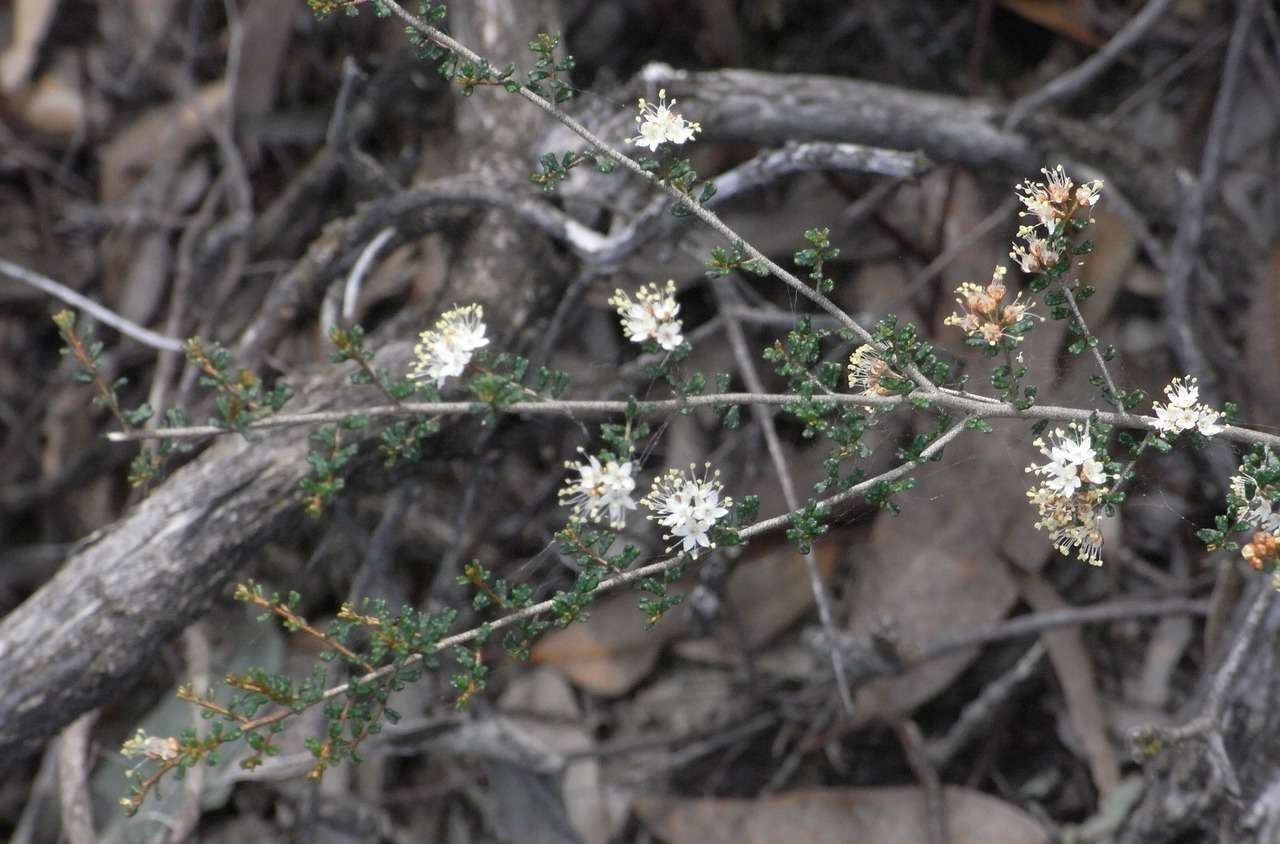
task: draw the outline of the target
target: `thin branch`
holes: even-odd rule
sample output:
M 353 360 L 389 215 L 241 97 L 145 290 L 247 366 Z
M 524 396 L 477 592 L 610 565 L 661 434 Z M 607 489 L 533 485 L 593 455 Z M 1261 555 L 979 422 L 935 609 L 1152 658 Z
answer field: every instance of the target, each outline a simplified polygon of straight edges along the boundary
M 499 407 L 476 401 L 444 402 L 419 402 L 292 414 L 277 414 L 251 423 L 246 427 L 250 431 L 292 426 L 334 424 L 354 415 L 376 418 L 402 418 L 423 415 L 459 415 L 497 412 L 513 415 L 615 415 L 625 413 L 633 403 L 625 401 L 586 400 L 547 400 L 510 403 Z M 940 390 L 928 398 L 938 406 L 984 419 L 1019 419 L 1085 423 L 1091 419 L 1122 428 L 1159 431 L 1158 420 L 1154 417 L 1096 411 L 1062 406 L 1036 406 L 1024 411 L 990 398 L 957 392 Z M 668 400 L 638 402 L 633 406 L 644 416 L 658 416 L 691 407 L 713 407 L 726 404 L 763 405 L 779 406 L 808 399 L 796 394 L 723 393 Z M 182 440 L 198 439 L 235 433 L 229 429 L 215 426 L 189 426 L 154 430 L 109 432 L 104 436 L 111 442 L 129 442 L 155 438 Z M 915 396 L 906 397 L 832 393 L 815 399 L 840 405 L 866 406 L 887 408 L 910 403 Z M 1280 449 L 1280 436 L 1227 424 L 1216 438 L 1248 445 L 1263 445 Z
M 966 706 L 944 736 L 928 743 L 927 752 L 929 759 L 939 768 L 946 766 L 950 760 L 991 722 L 995 714 L 1020 686 L 1028 679 L 1034 675 L 1046 653 L 1043 641 L 1037 641 L 1009 670 L 985 687 L 981 694 Z
M 63 833 L 70 844 L 92 844 L 99 839 L 94 829 L 88 779 L 92 730 L 100 712 L 95 709 L 82 715 L 64 730 L 57 740 L 59 795 L 62 811 L 62 823 Z
M 101 323 L 105 324 L 149 347 L 167 351 L 182 351 L 183 343 L 179 340 L 163 336 L 130 321 L 92 300 L 50 278 L 0 257 L 0 272 L 16 281 L 29 285 L 88 313 Z
M 937 769 L 928 754 L 923 736 L 918 726 L 913 720 L 903 719 L 894 726 L 909 765 L 925 793 L 928 842 L 932 844 L 948 844 L 951 840 L 948 828 L 943 784 Z
M 374 260 L 382 249 L 395 235 L 396 231 L 394 227 L 387 227 L 378 233 L 375 237 L 361 253 L 352 269 L 344 287 L 341 314 L 344 320 L 349 321 L 354 318 L 356 302 L 363 279 L 372 265 Z
M 1120 416 L 1127 419 L 1130 414 L 1125 410 L 1117 385 L 1112 376 L 1105 360 L 1095 344 L 1091 350 Z M 1088 328 L 1074 295 L 1069 286 L 1064 286 L 1062 290 L 1081 329 L 1085 332 L 1084 337 L 1088 338 L 1092 336 Z
M 930 641 L 908 660 L 908 665 L 943 657 L 973 646 L 1026 637 L 1059 627 L 1166 615 L 1178 613 L 1205 615 L 1208 609 L 1208 601 L 1180 598 L 1159 600 L 1119 601 L 1095 605 L 1040 612 L 1012 619 L 992 626 L 942 635 Z
M 1051 103 L 1076 94 L 1128 53 L 1168 11 L 1175 0 L 1148 0 L 1143 9 L 1119 29 L 1107 44 L 1075 68 L 1057 77 L 1041 88 L 1021 98 L 1010 107 L 1003 126 L 1006 131 L 1013 131 L 1025 117 Z

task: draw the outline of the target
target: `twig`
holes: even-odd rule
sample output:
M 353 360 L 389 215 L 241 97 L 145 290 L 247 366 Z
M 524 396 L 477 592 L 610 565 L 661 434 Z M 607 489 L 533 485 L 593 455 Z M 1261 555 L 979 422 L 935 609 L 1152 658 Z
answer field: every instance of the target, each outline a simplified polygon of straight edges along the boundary
M 92 300 L 52 279 L 0 257 L 0 272 L 16 281 L 29 285 L 88 313 L 98 321 L 107 325 L 149 347 L 167 351 L 182 351 L 183 343 L 179 340 L 163 336 L 130 321 Z
M 351 56 L 346 56 L 343 61 L 342 70 L 342 79 L 326 131 L 325 140 L 326 147 L 345 152 L 351 146 L 351 137 L 349 129 L 349 103 L 355 82 L 364 80 L 366 76 Z
M 1102 374 L 1118 413 L 1122 418 L 1126 418 L 1130 415 L 1125 408 L 1120 394 L 1102 354 L 1095 344 L 1091 349 L 1096 362 Z M 1089 330 L 1073 293 L 1069 286 L 1064 286 L 1062 290 L 1076 320 L 1081 329 L 1085 332 L 1084 336 L 1087 340 L 1092 336 Z
M 627 401 L 583 400 L 546 400 L 505 404 L 497 408 L 487 403 L 474 401 L 406 403 L 294 414 L 276 414 L 253 422 L 245 427 L 250 431 L 292 426 L 333 424 L 355 414 L 371 418 L 397 418 L 436 414 L 445 415 L 480 414 L 496 411 L 511 415 L 622 414 L 632 405 Z M 1157 418 L 1041 404 L 1024 411 L 990 398 L 940 389 L 930 400 L 941 407 L 985 419 L 1003 418 L 1085 423 L 1091 419 L 1119 427 L 1152 431 L 1159 431 Z M 805 398 L 795 394 L 722 393 L 667 400 L 637 402 L 635 407 L 642 415 L 655 416 L 675 412 L 687 407 L 712 407 L 725 404 L 764 405 L 781 406 Z M 189 440 L 236 433 L 226 428 L 214 426 L 188 426 L 145 431 L 136 430 L 109 432 L 104 436 L 111 442 L 129 442 L 155 438 Z M 818 399 L 840 405 L 891 407 L 911 403 L 911 397 L 832 393 Z M 1227 425 L 1216 437 L 1227 441 L 1280 448 L 1280 435 Z
M 1180 598 L 1159 600 L 1139 601 L 1119 601 L 1095 605 L 1034 613 L 989 626 L 942 635 L 930 641 L 915 654 L 908 655 L 907 665 L 939 658 L 973 646 L 1026 637 L 1059 627 L 1178 614 L 1204 615 L 1208 609 L 1208 601 Z
M 1009 109 L 1003 127 L 1006 131 L 1013 131 L 1025 117 L 1051 103 L 1078 93 L 1128 52 L 1147 32 L 1150 28 L 1164 16 L 1175 0 L 1148 0 L 1145 6 L 1122 27 L 1114 35 L 1102 48 L 1073 69 L 1057 77 L 1039 89 L 1019 99 Z
M 179 240 L 175 276 L 170 295 L 169 309 L 164 328 L 170 336 L 182 336 L 192 283 L 197 273 L 196 244 L 207 231 L 212 221 L 215 208 L 223 192 L 224 184 L 220 179 L 210 188 L 196 213 L 185 228 Z M 185 356 L 172 352 L 163 352 L 158 357 L 147 401 L 153 409 L 161 409 L 169 405 L 169 385 Z M 157 428 L 161 417 L 157 414 L 147 421 L 147 428 Z
M 925 792 L 926 802 L 927 831 L 929 844 L 947 844 L 951 840 L 949 835 L 943 786 L 937 770 L 926 751 L 924 739 L 917 724 L 909 719 L 903 719 L 894 726 L 908 763 Z
M 929 743 L 926 751 L 929 758 L 936 767 L 942 768 L 985 727 L 1021 684 L 1034 675 L 1046 653 L 1043 641 L 1036 641 L 1010 669 L 983 689 L 982 693 L 965 707 L 944 736 Z
M 388 227 L 379 232 L 375 237 L 361 253 L 350 273 L 344 287 L 341 313 L 344 320 L 349 321 L 354 319 L 356 301 L 358 297 L 361 284 L 374 260 L 382 249 L 395 235 L 396 231 L 394 227 Z
M 1122 119 L 1142 102 L 1152 90 L 1171 82 L 1202 58 L 1216 50 L 1226 39 L 1226 35 L 1217 31 L 1210 37 L 1198 40 L 1194 46 L 1181 56 L 1172 61 L 1141 86 L 1122 101 L 1107 115 L 1098 121 L 1098 127 L 1105 132 L 1112 132 Z
M 975 646 L 1027 637 L 1060 627 L 1183 613 L 1204 616 L 1208 611 L 1210 602 L 1175 598 L 1158 600 L 1122 601 L 1034 613 L 998 623 L 941 635 L 919 646 L 893 645 L 894 652 L 875 653 L 873 659 L 868 659 L 869 649 L 862 638 L 849 633 L 840 633 L 834 642 L 823 641 L 821 635 L 817 637 L 821 647 L 836 647 L 867 678 L 875 675 L 902 673 L 916 666 Z
M 59 794 L 62 812 L 62 831 L 70 844 L 93 844 L 99 839 L 94 829 L 89 792 L 87 767 L 92 729 L 98 717 L 98 710 L 93 710 L 77 718 L 58 738 L 58 760 Z

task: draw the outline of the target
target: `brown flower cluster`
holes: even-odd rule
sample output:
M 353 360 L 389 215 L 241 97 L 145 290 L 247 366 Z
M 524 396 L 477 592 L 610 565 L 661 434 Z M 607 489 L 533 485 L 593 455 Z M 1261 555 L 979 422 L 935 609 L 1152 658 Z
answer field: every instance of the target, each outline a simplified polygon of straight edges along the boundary
M 1031 305 L 1023 301 L 1021 292 L 1008 304 L 1003 303 L 1008 291 L 1003 279 L 1007 271 L 1005 267 L 996 267 L 991 280 L 985 287 L 966 282 L 956 289 L 958 303 L 963 310 L 963 314 L 953 313 L 944 320 L 944 324 L 957 326 L 971 337 L 979 337 L 993 347 L 1003 338 L 1008 338 L 1016 343 L 1022 339 L 1021 332 L 1010 331 L 1030 313 Z

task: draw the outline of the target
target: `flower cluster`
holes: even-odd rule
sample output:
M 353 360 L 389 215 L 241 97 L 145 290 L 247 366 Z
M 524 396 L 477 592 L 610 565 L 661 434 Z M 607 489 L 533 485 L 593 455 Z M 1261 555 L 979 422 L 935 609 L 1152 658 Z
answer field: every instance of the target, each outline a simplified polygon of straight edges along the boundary
M 700 123 L 688 121 L 671 109 L 676 103 L 675 99 L 667 102 L 665 88 L 659 92 L 659 102 L 656 106 L 642 98 L 638 100 L 639 113 L 635 119 L 640 126 L 638 135 L 627 140 L 631 143 L 655 151 L 664 142 L 682 144 L 692 139 L 694 134 L 701 131 Z
M 1023 333 L 1029 324 L 1022 322 L 1030 313 L 1031 305 L 1023 301 L 1021 292 L 1008 304 L 1002 304 L 1007 291 L 1004 279 L 1007 269 L 999 265 L 994 271 L 991 281 L 984 287 L 974 283 L 965 283 L 956 289 L 958 303 L 964 311 L 963 315 L 954 312 L 944 320 L 944 324 L 957 326 L 972 338 L 978 338 L 990 346 L 995 346 L 1005 337 L 1015 344 L 1021 341 Z
M 879 355 L 872 346 L 864 344 L 855 349 L 850 358 L 848 366 L 848 383 L 850 388 L 860 391 L 863 395 L 886 396 L 894 395 L 894 391 L 884 385 L 883 381 L 886 376 L 893 378 L 901 378 Z
M 485 335 L 482 306 L 474 304 L 448 310 L 437 321 L 432 329 L 423 331 L 414 349 L 415 362 L 409 376 L 419 380 L 435 380 L 437 387 L 442 387 L 446 378 L 461 375 L 470 362 L 475 351 L 489 343 Z
M 697 466 L 691 465 L 687 473 L 673 469 L 658 478 L 642 502 L 651 512 L 650 518 L 671 530 L 662 537 L 667 540 L 676 540 L 669 550 L 679 546 L 682 552 L 689 553 L 701 548 L 715 547 L 708 533 L 718 520 L 729 513 L 733 501 L 727 496 L 722 497 L 723 485 L 717 480 L 719 472 L 710 475 L 710 464 L 706 464 L 701 479 L 697 474 Z
M 1199 402 L 1199 393 L 1196 379 L 1191 376 L 1176 378 L 1163 389 L 1168 401 L 1164 406 L 1157 402 L 1152 405 L 1157 418 L 1156 427 L 1161 433 L 1174 435 L 1194 429 L 1207 437 L 1220 433 L 1224 429 L 1217 423 L 1223 414 Z
M 636 504 L 631 495 L 637 485 L 633 476 L 633 462 L 626 461 L 607 460 L 603 465 L 595 455 L 589 455 L 587 462 L 566 462 L 566 468 L 577 471 L 578 477 L 569 479 L 559 494 L 560 504 L 571 506 L 575 518 L 587 521 L 601 521 L 603 516 L 611 528 L 618 529 L 624 528 L 627 510 L 636 510 Z
M 1040 170 L 1046 177 L 1045 182 L 1024 181 L 1016 190 L 1025 209 L 1020 215 L 1034 217 L 1037 225 L 1043 226 L 1047 235 L 1052 236 L 1058 231 L 1061 223 L 1072 218 L 1079 209 L 1093 207 L 1099 201 L 1102 182 L 1097 180 L 1076 186 L 1066 174 L 1064 167 L 1060 164 L 1051 171 L 1047 169 Z M 1018 233 L 1023 238 L 1034 232 L 1034 227 L 1025 227 Z
M 673 280 L 668 280 L 663 290 L 653 283 L 643 285 L 637 292 L 635 301 L 625 292 L 618 288 L 609 300 L 621 319 L 624 335 L 634 343 L 642 344 L 652 340 L 665 350 L 673 351 L 683 343 L 682 324 L 677 317 L 680 308 L 675 299 L 675 285 Z
M 1110 490 L 1106 485 L 1111 478 L 1103 462 L 1099 460 L 1088 431 L 1072 423 L 1066 433 L 1057 428 L 1051 435 L 1053 442 L 1047 445 L 1042 438 L 1033 442 L 1048 459 L 1046 464 L 1032 464 L 1026 471 L 1040 476 L 1044 479 L 1026 494 L 1038 510 L 1040 517 L 1034 527 L 1048 532 L 1055 549 L 1066 555 L 1075 553 L 1078 558 L 1093 565 L 1100 565 L 1103 540 L 1099 522 Z

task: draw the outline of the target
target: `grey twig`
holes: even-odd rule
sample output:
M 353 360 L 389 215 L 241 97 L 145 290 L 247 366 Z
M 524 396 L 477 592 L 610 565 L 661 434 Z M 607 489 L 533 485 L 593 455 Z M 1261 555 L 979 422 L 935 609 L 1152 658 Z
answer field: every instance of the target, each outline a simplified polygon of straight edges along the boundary
M 943 785 L 937 769 L 927 753 L 923 736 L 917 724 L 909 719 L 902 719 L 895 727 L 909 765 L 925 792 L 926 800 L 927 831 L 929 844 L 946 844 L 950 842 Z
M 92 844 L 98 840 L 94 827 L 89 795 L 88 772 L 90 741 L 93 726 L 98 716 L 98 710 L 92 710 L 78 718 L 63 731 L 58 740 L 58 772 L 63 834 L 71 844 Z
M 1128 52 L 1167 12 L 1175 0 L 1148 0 L 1145 6 L 1121 28 L 1115 34 L 1101 49 L 1071 70 L 1057 77 L 1042 87 L 1018 100 L 1010 107 L 1004 122 L 1004 129 L 1012 132 L 1027 115 L 1051 103 L 1078 93 Z
M 1085 423 L 1093 417 L 1107 424 L 1136 430 L 1157 431 L 1156 417 L 1094 411 L 1088 409 L 1046 405 L 1036 406 L 1024 411 L 992 398 L 940 389 L 928 398 L 938 406 L 985 419 L 1011 418 Z M 270 416 L 249 424 L 246 430 L 253 431 L 292 426 L 333 424 L 353 415 L 362 415 L 374 419 L 411 417 L 421 415 L 460 415 L 486 413 L 495 409 L 487 403 L 474 401 L 453 402 L 417 402 Z M 763 394 L 746 392 L 702 395 L 678 399 L 639 402 L 636 406 L 641 413 L 650 416 L 664 415 L 689 407 L 711 407 L 728 404 L 780 406 L 803 399 L 797 394 Z M 546 400 L 510 403 L 496 409 L 502 413 L 516 415 L 612 415 L 625 413 L 629 406 L 628 401 L 586 400 Z M 197 439 L 236 433 L 228 428 L 206 425 L 149 430 L 111 431 L 104 436 L 111 442 L 126 442 L 150 439 Z M 916 395 L 906 397 L 832 393 L 823 395 L 820 400 L 842 405 L 892 407 L 910 402 Z M 1228 425 L 1215 437 L 1227 441 L 1280 448 L 1280 435 Z
M 978 697 L 966 705 L 945 736 L 930 742 L 927 748 L 928 756 L 935 766 L 942 768 L 985 727 L 989 725 L 997 711 L 1025 681 L 1034 675 L 1046 653 L 1043 641 L 1036 641 L 1008 671 L 986 686 Z
M 163 336 L 130 321 L 92 300 L 50 278 L 0 257 L 0 272 L 19 282 L 29 285 L 88 313 L 97 320 L 150 347 L 167 351 L 182 351 L 183 343 L 179 340 Z
M 1116 383 L 1113 379 L 1103 355 L 1095 345 L 1091 349 L 1092 353 L 1105 381 L 1120 416 L 1126 418 L 1130 415 L 1125 408 Z M 1092 337 L 1073 293 L 1069 287 L 1064 287 L 1063 292 L 1080 327 L 1085 333 L 1086 338 Z
M 349 321 L 354 319 L 356 302 L 362 282 L 372 265 L 374 260 L 383 248 L 396 234 L 395 227 L 387 227 L 378 233 L 362 252 L 354 265 L 345 285 L 342 302 L 342 319 Z
M 1206 742 L 1210 761 L 1228 792 L 1233 795 L 1240 795 L 1241 787 L 1223 740 L 1223 722 L 1228 700 L 1228 692 L 1277 592 L 1267 581 L 1256 585 L 1256 595 L 1237 631 L 1230 651 L 1213 675 L 1202 711 L 1188 722 L 1173 728 L 1149 727 L 1139 732 L 1135 737 L 1143 745 L 1162 747 L 1181 743 L 1190 739 L 1201 738 Z
M 1059 627 L 1160 616 L 1178 613 L 1205 615 L 1208 605 L 1206 601 L 1175 598 L 1160 600 L 1130 600 L 1034 613 L 986 627 L 946 634 L 930 641 L 908 659 L 908 665 L 942 657 L 973 646 L 1029 636 Z

